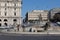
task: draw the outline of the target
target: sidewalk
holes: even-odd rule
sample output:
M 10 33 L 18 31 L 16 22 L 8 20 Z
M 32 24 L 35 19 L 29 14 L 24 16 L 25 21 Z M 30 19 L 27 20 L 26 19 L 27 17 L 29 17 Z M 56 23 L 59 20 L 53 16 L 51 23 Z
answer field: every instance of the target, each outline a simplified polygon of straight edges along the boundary
M 21 34 L 47 34 L 47 32 L 3 32 L 6 33 L 10 33 Z
M 25 32 L 15 31 L 17 32 L 9 31 L 11 32 L 8 31 L 6 32 L 2 32 L 5 33 L 10 33 L 21 34 L 60 34 L 60 32 L 58 31 L 51 31 L 39 32 Z

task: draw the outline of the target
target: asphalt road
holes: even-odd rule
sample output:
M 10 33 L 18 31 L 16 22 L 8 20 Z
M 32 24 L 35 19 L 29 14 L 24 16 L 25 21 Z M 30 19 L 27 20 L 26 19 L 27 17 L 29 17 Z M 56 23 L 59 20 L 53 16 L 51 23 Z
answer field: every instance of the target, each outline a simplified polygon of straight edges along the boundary
M 35 34 L 37 35 L 33 35 L 21 34 L 10 34 L 4 33 L 0 33 L 0 40 L 60 40 L 60 35 L 48 35 L 42 34 L 44 35 L 40 34 L 42 35 Z

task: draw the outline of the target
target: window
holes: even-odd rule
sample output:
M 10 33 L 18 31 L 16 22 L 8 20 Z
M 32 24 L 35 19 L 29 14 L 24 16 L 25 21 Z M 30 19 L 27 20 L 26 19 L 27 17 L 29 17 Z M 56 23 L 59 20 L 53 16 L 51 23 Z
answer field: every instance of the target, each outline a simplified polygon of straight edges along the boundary
M 0 14 L 1 16 L 1 11 Z
M 14 16 L 16 16 L 16 12 L 14 12 Z
M 16 8 L 13 9 L 16 10 Z
M 12 20 L 15 22 L 18 20 L 16 19 Z
M 0 20 L 1 22 L 1 18 Z
M 13 5 L 16 6 L 16 4 Z
M 5 26 L 7 26 L 7 23 L 4 23 Z
M 1 22 L 0 25 L 1 27 Z
M 6 2 L 9 3 L 9 1 Z
M 4 19 L 4 21 L 7 21 L 7 19 Z
M 6 2 L 5 5 L 6 7 Z
M 1 2 L 0 5 L 1 7 Z
M 5 9 L 6 11 L 6 8 Z
M 5 17 L 7 15 L 6 11 L 5 13 Z

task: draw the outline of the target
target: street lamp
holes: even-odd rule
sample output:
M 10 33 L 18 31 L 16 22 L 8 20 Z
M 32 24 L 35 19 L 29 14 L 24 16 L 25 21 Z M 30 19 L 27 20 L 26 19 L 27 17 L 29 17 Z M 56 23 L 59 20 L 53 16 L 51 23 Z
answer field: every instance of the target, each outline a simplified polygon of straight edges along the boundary
M 42 17 L 40 13 L 38 17 L 39 17 L 39 24 L 42 20 Z

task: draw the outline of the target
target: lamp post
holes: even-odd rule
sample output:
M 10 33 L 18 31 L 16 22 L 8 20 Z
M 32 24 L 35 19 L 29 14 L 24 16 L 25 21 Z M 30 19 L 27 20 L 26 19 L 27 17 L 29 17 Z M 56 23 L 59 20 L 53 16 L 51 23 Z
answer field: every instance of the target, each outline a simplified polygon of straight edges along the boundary
M 41 14 L 37 17 L 39 17 L 39 25 L 42 20 L 42 18 Z
M 20 30 L 22 27 L 23 21 L 22 23 L 23 19 L 22 18 L 24 17 L 20 17 L 20 28 L 19 26 Z M 22 28 L 21 32 L 23 30 Z

